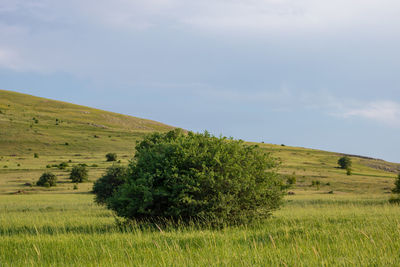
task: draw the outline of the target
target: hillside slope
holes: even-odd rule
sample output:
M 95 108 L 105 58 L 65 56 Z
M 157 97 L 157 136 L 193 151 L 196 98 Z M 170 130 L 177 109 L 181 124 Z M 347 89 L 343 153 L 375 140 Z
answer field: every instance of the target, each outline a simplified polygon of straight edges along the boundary
M 127 164 L 134 154 L 134 148 L 136 141 L 141 139 L 144 134 L 156 131 L 167 131 L 174 128 L 157 122 L 62 102 L 32 96 L 13 92 L 0 90 L 0 193 L 31 192 L 87 192 L 91 190 L 92 183 L 80 184 L 78 190 L 74 191 L 68 179 L 68 173 L 71 167 L 79 163 L 87 163 L 89 170 L 89 177 L 91 181 L 97 180 L 112 163 L 105 160 L 105 154 L 109 152 L 117 152 L 120 163 Z M 392 163 L 380 160 L 356 156 L 351 156 L 353 163 L 353 175 L 347 176 L 345 171 L 337 168 L 337 161 L 342 154 L 318 150 L 269 144 L 257 144 L 263 149 L 282 161 L 279 171 L 283 176 L 294 176 L 298 182 L 291 190 L 298 194 L 325 194 L 329 193 L 340 194 L 356 193 L 361 194 L 388 194 L 393 186 L 394 178 L 400 170 L 400 164 Z M 31 186 L 40 176 L 45 171 L 51 171 L 59 177 L 59 185 L 55 188 L 47 189 Z M 62 162 L 67 162 L 69 166 L 65 170 L 55 167 Z M 33 157 L 36 152 L 39 157 Z
M 110 150 L 119 151 L 126 151 L 127 147 L 133 148 L 136 140 L 145 133 L 156 131 L 166 131 L 174 127 L 153 121 L 72 104 L 9 91 L 0 90 L 0 155 L 22 155 L 35 152 L 48 155 L 64 153 L 80 153 L 85 151 L 96 152 L 105 152 Z

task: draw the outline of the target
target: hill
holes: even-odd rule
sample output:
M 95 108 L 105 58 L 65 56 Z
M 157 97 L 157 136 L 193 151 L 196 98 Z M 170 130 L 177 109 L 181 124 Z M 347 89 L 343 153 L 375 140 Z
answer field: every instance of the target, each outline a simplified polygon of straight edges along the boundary
M 32 96 L 9 91 L 0 90 L 0 193 L 21 193 L 54 191 L 65 192 L 72 192 L 72 185 L 68 181 L 68 172 L 70 167 L 79 163 L 88 164 L 91 182 L 96 180 L 112 163 L 105 161 L 105 154 L 109 152 L 118 153 L 118 159 L 122 164 L 127 164 L 134 154 L 135 143 L 147 133 L 155 131 L 168 131 L 174 127 L 157 122 L 67 103 Z M 343 154 L 311 149 L 269 144 L 257 144 L 264 150 L 281 159 L 282 164 L 279 172 L 286 176 L 293 176 L 298 181 L 292 191 L 298 194 L 324 194 L 328 193 L 343 194 L 351 193 L 364 194 L 380 194 L 389 193 L 396 173 L 400 172 L 400 164 L 358 156 L 351 156 L 353 163 L 353 176 L 347 176 L 344 170 L 337 168 L 337 160 Z M 31 186 L 45 170 L 50 170 L 58 175 L 61 181 L 55 189 L 44 189 Z M 77 192 L 88 192 L 91 188 L 91 183 L 79 185 Z M 56 166 L 65 161 L 69 166 L 65 169 L 60 169 Z
M 0 90 L 0 155 L 23 155 L 37 153 L 49 155 L 69 153 L 81 153 L 87 151 L 93 152 L 126 151 L 127 147 L 133 148 L 135 141 L 146 133 L 154 131 L 166 131 L 174 127 L 153 121 L 72 104 L 28 95 L 9 91 Z

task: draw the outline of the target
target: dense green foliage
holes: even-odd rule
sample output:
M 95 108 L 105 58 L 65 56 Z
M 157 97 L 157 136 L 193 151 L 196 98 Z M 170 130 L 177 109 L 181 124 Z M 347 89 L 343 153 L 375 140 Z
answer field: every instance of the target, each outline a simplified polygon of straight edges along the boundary
M 70 175 L 70 179 L 71 179 L 73 183 L 80 183 L 88 180 L 88 171 L 86 168 L 86 166 L 79 164 L 81 165 L 74 166 L 71 171 Z
M 117 154 L 115 153 L 107 153 L 106 156 L 107 161 L 116 161 L 117 159 Z
M 263 152 L 256 146 L 250 146 L 241 141 L 214 137 L 208 133 L 200 134 L 190 132 L 186 134 L 179 130 L 174 130 L 164 134 L 155 133 L 148 136 L 136 146 L 136 152 L 134 160 L 130 165 L 130 174 L 127 181 L 112 197 L 107 200 L 107 206 L 115 211 L 117 215 L 130 219 L 149 220 L 166 219 L 179 220 L 186 222 L 193 220 L 204 220 L 208 222 L 223 223 L 244 222 L 269 216 L 273 210 L 277 209 L 281 203 L 284 185 L 274 169 L 278 165 L 277 161 L 268 154 Z
M 339 164 L 340 168 L 345 169 L 350 169 L 352 165 L 352 162 L 350 157 L 346 156 L 343 157 L 341 157 L 338 161 L 338 166 Z
M 93 193 L 96 195 L 95 200 L 98 204 L 104 204 L 107 198 L 111 197 L 114 192 L 118 189 L 118 187 L 125 183 L 127 178 L 128 173 L 127 168 L 123 166 L 114 165 L 109 167 L 104 175 L 94 183 L 93 189 Z
M 400 173 L 399 173 L 395 181 L 395 187 L 392 191 L 393 193 L 400 194 Z
M 44 172 L 39 179 L 36 184 L 39 186 L 49 187 L 54 186 L 56 186 L 57 178 L 53 173 L 49 172 Z

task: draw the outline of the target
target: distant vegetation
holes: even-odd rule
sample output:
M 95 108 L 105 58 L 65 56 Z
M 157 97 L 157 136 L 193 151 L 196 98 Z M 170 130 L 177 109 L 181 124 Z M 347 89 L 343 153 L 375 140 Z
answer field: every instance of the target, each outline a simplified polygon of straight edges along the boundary
M 115 153 L 107 153 L 106 156 L 107 161 L 116 161 L 117 159 L 117 154 Z
M 44 172 L 39 179 L 36 184 L 39 186 L 49 187 L 54 186 L 56 186 L 57 178 L 55 174 L 48 172 Z
M 352 166 L 352 162 L 350 157 L 346 156 L 342 157 L 338 160 L 338 165 L 339 165 L 341 169 L 346 169 L 346 170 L 351 168 Z
M 88 181 L 88 170 L 87 170 L 85 165 L 81 164 L 80 165 L 74 166 L 71 171 L 70 174 L 70 178 L 73 183 L 81 183 L 87 181 Z

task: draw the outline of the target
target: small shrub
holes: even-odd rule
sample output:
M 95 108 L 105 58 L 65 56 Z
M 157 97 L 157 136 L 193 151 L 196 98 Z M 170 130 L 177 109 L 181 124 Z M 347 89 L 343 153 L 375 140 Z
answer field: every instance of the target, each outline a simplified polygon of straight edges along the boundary
M 105 204 L 107 199 L 113 195 L 113 193 L 117 191 L 118 187 L 125 183 L 127 179 L 128 172 L 126 167 L 114 165 L 109 167 L 104 175 L 94 183 L 93 189 L 93 193 L 96 195 L 95 200 L 98 204 Z
M 53 167 L 49 164 L 45 166 L 47 167 L 45 168 L 49 168 Z
M 39 158 L 39 154 L 38 153 L 34 153 L 34 158 Z
M 65 142 L 65 145 L 68 146 L 70 144 L 67 142 Z
M 96 164 L 92 164 L 91 167 L 98 167 L 98 165 Z
M 18 163 L 17 166 L 20 167 L 22 165 Z
M 58 168 L 63 170 L 64 169 L 65 169 L 69 166 L 68 163 L 64 162 L 61 163 L 57 166 Z
M 292 186 L 292 185 L 296 184 L 296 177 L 295 175 L 291 175 L 287 177 L 286 182 L 287 184 Z
M 107 161 L 116 161 L 117 159 L 117 154 L 115 153 L 107 153 L 106 156 Z
M 8 168 L 8 166 L 6 165 L 4 165 L 3 168 Z
M 352 164 L 352 161 L 350 157 L 346 156 L 342 157 L 338 160 L 338 165 L 339 165 L 341 169 L 347 169 L 351 168 Z
M 56 186 L 57 176 L 52 173 L 48 172 L 44 172 L 39 179 L 36 184 L 39 186 L 49 187 L 54 186 Z
M 88 172 L 85 166 L 81 165 L 78 165 L 73 167 L 70 174 L 70 178 L 73 183 L 81 183 L 85 181 L 88 181 Z
M 352 169 L 351 168 L 347 168 L 346 170 L 346 174 L 349 176 L 352 175 Z
M 73 190 L 77 190 L 78 188 L 78 184 L 74 184 L 73 189 Z
M 71 158 L 70 160 L 68 160 L 69 163 L 73 163 L 72 162 Z

